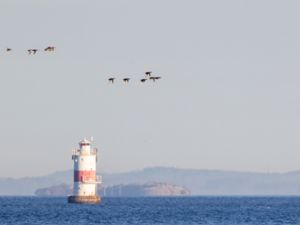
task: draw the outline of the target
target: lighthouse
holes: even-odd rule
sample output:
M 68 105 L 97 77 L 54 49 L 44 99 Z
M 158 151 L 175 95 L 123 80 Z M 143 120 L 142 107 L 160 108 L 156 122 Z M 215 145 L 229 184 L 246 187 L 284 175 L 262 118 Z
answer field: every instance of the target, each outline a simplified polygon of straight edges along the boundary
M 91 141 L 85 138 L 79 142 L 79 149 L 73 150 L 72 155 L 72 159 L 74 162 L 74 175 L 73 195 L 68 197 L 68 203 L 86 203 L 95 204 L 100 203 L 101 199 L 97 194 L 97 184 L 101 183 L 101 177 L 97 176 L 96 173 L 97 149 L 91 147 Z

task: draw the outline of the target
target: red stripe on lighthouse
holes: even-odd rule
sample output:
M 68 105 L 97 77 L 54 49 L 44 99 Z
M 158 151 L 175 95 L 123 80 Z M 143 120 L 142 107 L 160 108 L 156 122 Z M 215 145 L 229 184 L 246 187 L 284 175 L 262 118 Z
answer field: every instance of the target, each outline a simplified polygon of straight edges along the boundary
M 74 171 L 74 182 L 78 182 L 91 181 L 95 181 L 96 179 L 96 171 Z

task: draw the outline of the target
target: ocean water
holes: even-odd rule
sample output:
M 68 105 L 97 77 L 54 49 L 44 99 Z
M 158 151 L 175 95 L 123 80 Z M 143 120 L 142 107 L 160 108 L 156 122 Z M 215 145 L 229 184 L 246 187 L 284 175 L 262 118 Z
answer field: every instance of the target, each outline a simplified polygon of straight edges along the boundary
M 13 197 L 0 197 L 0 224 L 25 225 L 32 225 L 36 224 L 51 225 L 67 224 L 78 225 L 98 224 L 113 225 L 161 225 L 165 224 L 176 225 L 185 225 L 204 224 L 211 225 L 215 224 L 222 225 L 233 225 L 238 224 L 245 225 L 252 224 L 263 225 L 300 224 L 300 197 L 191 197 L 131 198 L 103 198 L 101 205 L 88 205 L 68 204 L 66 198 Z

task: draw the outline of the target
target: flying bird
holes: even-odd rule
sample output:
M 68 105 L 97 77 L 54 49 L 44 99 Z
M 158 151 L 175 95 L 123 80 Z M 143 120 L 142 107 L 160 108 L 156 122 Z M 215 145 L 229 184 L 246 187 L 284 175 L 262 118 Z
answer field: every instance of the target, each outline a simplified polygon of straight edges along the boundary
M 128 83 L 130 79 L 131 78 L 124 78 L 123 81 L 124 83 Z
M 110 78 L 107 80 L 111 83 L 114 83 L 115 78 Z
M 38 50 L 39 49 L 29 49 L 27 50 L 29 55 L 33 54 L 34 56 Z
M 161 79 L 161 77 L 150 77 L 149 79 L 153 81 L 154 82 L 157 80 Z
M 147 81 L 147 79 L 141 79 L 140 81 L 143 83 Z
M 145 71 L 146 76 L 149 76 L 150 77 L 152 72 L 150 71 L 146 72 Z
M 13 50 L 10 48 L 6 48 L 7 53 L 8 52 Z
M 49 51 L 50 52 L 55 50 L 55 47 L 53 46 L 49 46 L 43 50 L 45 51 Z

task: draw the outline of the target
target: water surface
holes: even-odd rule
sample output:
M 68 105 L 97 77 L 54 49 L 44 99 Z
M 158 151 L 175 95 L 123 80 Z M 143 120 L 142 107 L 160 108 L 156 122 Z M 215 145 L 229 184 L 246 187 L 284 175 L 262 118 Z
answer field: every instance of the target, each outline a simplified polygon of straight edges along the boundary
M 255 224 L 259 225 L 296 224 L 300 224 L 300 197 L 195 197 L 163 198 L 103 198 L 101 205 L 86 205 L 68 204 L 65 198 L 12 197 L 0 197 L 0 224 L 27 225 L 41 224 L 48 225 L 68 224 L 81 225 L 94 224 L 117 225 L 132 225 L 136 224 L 143 225 L 161 225 L 165 224 L 176 225 L 185 225 L 202 224 L 211 225 L 215 224 L 222 225 L 232 225 L 239 224 L 246 225 Z

